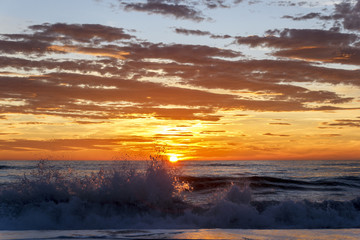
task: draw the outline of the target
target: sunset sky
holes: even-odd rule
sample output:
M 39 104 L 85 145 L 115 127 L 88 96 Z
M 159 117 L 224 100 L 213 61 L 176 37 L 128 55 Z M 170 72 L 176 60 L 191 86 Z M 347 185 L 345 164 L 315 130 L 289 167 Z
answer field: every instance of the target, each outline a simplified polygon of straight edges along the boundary
M 0 0 L 0 160 L 24 159 L 105 160 L 128 158 L 142 159 L 158 147 L 165 146 L 168 156 L 176 156 L 180 159 L 212 160 L 333 159 L 360 159 L 360 1 L 310 0 L 75 0 Z

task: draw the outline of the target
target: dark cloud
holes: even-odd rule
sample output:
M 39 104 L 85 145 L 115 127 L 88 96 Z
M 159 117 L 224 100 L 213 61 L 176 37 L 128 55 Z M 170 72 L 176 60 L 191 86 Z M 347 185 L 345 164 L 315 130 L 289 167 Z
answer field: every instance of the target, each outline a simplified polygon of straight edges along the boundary
M 157 138 L 167 138 L 171 137 L 169 138 L 174 137 L 191 137 L 194 135 L 190 133 L 172 133 L 170 134 L 155 134 L 154 137 Z
M 27 59 L 15 57 L 10 57 L 0 56 L 0 68 L 6 68 L 10 67 L 16 69 L 26 71 L 32 70 L 36 70 L 41 72 L 52 71 L 70 71 L 86 73 L 89 72 L 96 72 L 100 74 L 105 74 L 110 72 L 115 73 L 114 68 L 106 65 L 107 61 L 105 60 L 90 61 L 88 60 L 80 60 L 75 61 L 69 60 L 63 60 L 51 59 L 41 60 Z
M 97 124 L 102 124 L 106 123 L 107 124 L 112 122 L 106 121 L 89 121 L 79 120 L 77 121 L 72 122 L 78 124 L 82 125 Z
M 65 46 L 71 47 L 74 52 L 77 48 L 84 49 L 86 53 L 86 48 L 84 44 L 88 44 L 91 46 L 106 42 L 111 42 L 119 40 L 130 40 L 133 36 L 126 34 L 122 28 L 117 28 L 96 24 L 73 24 L 57 23 L 55 24 L 51 24 L 33 25 L 28 28 L 34 32 L 27 34 L 5 34 L 1 35 L 0 44 L 0 52 L 8 54 L 17 54 L 15 53 L 27 54 L 44 55 L 45 53 L 60 52 L 67 52 L 65 47 L 61 50 L 54 48 L 60 43 L 65 44 Z M 71 44 L 82 44 L 80 48 L 76 46 Z M 103 49 L 103 52 L 107 49 Z
M 205 16 L 202 10 L 205 9 L 230 8 L 239 4 L 244 0 L 200 0 L 202 1 L 192 0 L 183 1 L 175 0 L 151 0 L 141 1 L 119 0 L 120 7 L 128 11 L 134 11 L 145 12 L 151 14 L 157 14 L 161 15 L 174 17 L 178 19 L 183 19 L 190 20 L 198 22 L 211 19 L 211 17 Z
M 15 41 L 3 40 L 0 39 L 0 52 L 6 54 L 14 54 L 18 53 L 25 54 L 31 54 L 42 55 L 46 52 L 47 52 L 50 45 L 49 43 L 45 43 L 40 41 L 34 40 Z
M 345 47 L 355 42 L 358 38 L 356 34 L 341 33 L 333 31 L 314 29 L 285 29 L 279 32 L 278 36 L 266 36 L 262 37 L 258 36 L 242 37 L 237 37 L 237 44 L 245 44 L 249 45 L 253 47 L 262 46 L 277 48 L 288 48 L 311 47 L 315 46 L 320 47 L 328 46 Z
M 211 107 L 204 107 L 199 109 L 179 108 L 172 108 L 168 109 L 148 106 L 147 108 L 146 106 L 141 109 L 137 107 L 131 107 L 123 109 L 124 114 L 134 113 L 139 114 L 145 114 L 150 115 L 158 119 L 169 120 L 192 120 L 213 121 L 219 121 L 222 116 L 218 115 L 214 115 L 215 109 Z
M 262 135 L 268 136 L 283 137 L 288 137 L 291 135 L 281 134 L 276 134 L 270 133 L 266 133 Z
M 329 123 L 330 122 L 323 122 L 322 124 L 326 126 L 335 127 L 360 127 L 360 120 L 354 119 L 338 119 L 333 122 Z
M 248 90 L 252 92 L 257 92 L 265 95 L 268 94 L 270 99 L 275 100 L 292 101 L 301 102 L 338 103 L 350 101 L 353 99 L 340 96 L 333 92 L 325 91 L 310 91 L 303 87 L 295 86 L 291 85 L 291 81 L 320 81 L 324 79 L 328 80 L 327 76 L 321 76 L 322 72 L 327 75 L 331 74 L 325 69 L 315 67 L 313 68 L 306 64 L 294 62 L 278 61 L 260 60 L 258 61 L 247 61 L 219 63 L 216 67 L 212 66 L 206 67 L 197 72 L 196 78 L 191 78 L 188 83 L 194 85 L 213 89 L 244 90 Z M 357 71 L 353 77 L 355 82 Z M 289 81 L 289 84 L 284 84 L 284 81 Z M 259 70 L 259 74 L 253 72 Z M 304 74 L 299 74 L 302 70 Z
M 179 34 L 189 35 L 206 36 L 210 36 L 211 38 L 218 39 L 224 39 L 231 38 L 231 36 L 229 35 L 218 35 L 210 33 L 209 31 L 193 30 L 181 28 L 177 28 L 176 27 L 175 32 Z
M 284 126 L 288 125 L 292 125 L 290 123 L 282 122 L 273 122 L 268 124 L 273 125 L 286 125 Z
M 341 3 L 335 5 L 335 11 L 333 17 L 337 19 L 343 19 L 343 25 L 345 29 L 352 30 L 360 31 L 360 0 L 357 0 L 354 4 L 353 1 L 346 0 Z
M 57 124 L 57 123 L 41 122 L 29 121 L 25 121 L 27 122 L 19 122 L 15 124 L 25 125 L 63 125 L 59 123 Z
M 212 34 L 208 31 L 195 30 L 191 30 L 182 28 L 176 28 L 175 31 L 176 33 L 188 35 L 194 35 L 203 36 L 210 35 Z
M 214 94 L 201 91 L 181 88 L 169 87 L 159 84 L 147 82 L 142 82 L 112 78 L 104 78 L 91 76 L 70 74 L 54 74 L 42 77 L 19 78 L 11 77 L 4 77 L 0 78 L 0 87 L 3 91 L 0 95 L 3 99 L 10 97 L 25 100 L 27 104 L 21 107 L 14 106 L 0 108 L 2 113 L 17 112 L 24 113 L 43 114 L 83 116 L 86 113 L 93 113 L 86 116 L 89 118 L 102 118 L 120 117 L 124 114 L 154 114 L 157 118 L 178 119 L 189 119 L 190 117 L 196 119 L 214 119 L 218 120 L 219 117 L 210 117 L 205 115 L 213 112 L 212 108 L 232 106 L 234 99 L 232 95 L 218 94 Z M 160 105 L 170 105 L 201 106 L 208 107 L 205 109 L 170 109 L 156 108 Z M 114 104 L 121 101 L 130 102 L 135 107 Z M 100 105 L 103 102 L 116 102 L 112 105 L 105 107 Z M 106 86 L 112 85 L 114 88 L 107 89 Z M 81 101 L 90 103 L 82 105 Z M 194 114 L 200 114 L 196 118 Z
M 151 58 L 165 58 L 165 55 L 175 56 L 178 60 L 180 56 L 190 60 L 197 57 L 189 52 L 197 54 L 202 58 L 205 53 L 207 57 L 234 57 L 242 55 L 237 52 L 212 47 L 196 45 L 171 45 L 147 43 L 122 43 L 125 47 L 119 47 L 118 45 L 110 44 L 94 45 L 93 42 L 104 41 L 106 42 L 114 40 L 127 39 L 131 37 L 130 35 L 122 36 L 123 29 L 116 29 L 99 25 L 94 25 L 95 29 L 101 29 L 101 31 L 96 31 L 91 35 L 90 29 L 93 25 L 55 24 L 53 25 L 46 24 L 33 26 L 29 28 L 39 31 L 31 34 L 22 34 L 21 37 L 17 34 L 11 35 L 1 35 L 5 39 L 12 39 L 10 40 L 0 40 L 0 51 L 9 54 L 14 54 L 18 53 L 42 55 L 48 53 L 78 53 L 102 57 L 117 58 L 123 59 L 130 58 L 134 60 L 138 60 L 146 57 Z M 83 32 L 77 29 L 82 27 L 86 29 Z M 65 41 L 61 41 L 63 44 L 58 43 L 59 39 Z M 120 31 L 117 35 L 115 30 Z M 56 34 L 67 34 L 62 36 Z M 186 61 L 182 58 L 181 62 Z
M 325 20 L 331 20 L 334 18 L 331 16 L 327 16 L 317 12 L 313 12 L 300 16 L 294 16 L 286 15 L 282 17 L 284 18 L 291 19 L 295 21 L 308 20 L 316 18 L 318 19 Z
M 336 26 L 340 20 L 344 29 L 356 31 L 360 31 L 360 0 L 354 1 L 347 0 L 343 0 L 341 3 L 335 4 L 333 13 L 326 15 L 318 12 L 314 12 L 308 13 L 304 15 L 298 16 L 293 16 L 287 15 L 283 18 L 288 18 L 297 21 L 313 19 L 318 19 L 326 21 L 334 20 L 334 26 Z
M 323 137 L 339 137 L 343 135 L 339 134 L 321 134 L 318 136 Z
M 301 59 L 309 61 L 318 61 L 332 63 L 340 63 L 345 64 L 360 65 L 360 48 L 354 48 L 350 47 L 346 48 L 324 47 L 311 47 L 307 48 L 303 48 L 286 50 L 277 51 L 274 55 L 276 56 Z
M 215 62 L 214 57 L 218 57 L 233 58 L 238 57 L 243 55 L 238 52 L 226 49 L 222 49 L 203 45 L 195 45 L 173 44 L 168 45 L 162 44 L 149 44 L 144 45 L 140 44 L 133 44 L 128 47 L 123 47 L 119 49 L 130 53 L 129 56 L 126 56 L 127 59 L 137 60 L 145 58 L 168 59 L 173 60 L 179 63 L 198 63 Z
M 70 44 L 74 41 L 82 43 L 87 43 L 98 44 L 101 42 L 112 42 L 120 40 L 128 40 L 134 37 L 126 33 L 123 28 L 118 28 L 97 24 L 72 24 L 60 23 L 52 24 L 46 23 L 41 25 L 33 25 L 28 28 L 33 32 L 30 34 L 3 34 L 2 37 L 7 40 L 16 40 L 19 42 L 33 44 L 45 43 L 49 44 L 55 42 L 60 42 L 66 44 Z M 37 47 L 42 47 L 40 46 L 34 46 Z
M 334 31 L 310 29 L 286 29 L 282 31 L 272 31 L 270 36 L 261 36 L 237 37 L 237 43 L 250 45 L 252 47 L 262 46 L 276 49 L 280 49 L 273 53 L 274 56 L 298 59 L 302 59 L 308 61 L 317 61 L 334 63 L 338 63 L 358 65 L 360 64 L 360 56 L 359 58 L 360 48 L 353 46 L 359 38 L 356 34 L 342 33 Z
M 44 37 L 49 38 L 54 37 L 58 42 L 59 38 L 63 41 L 70 40 L 70 41 L 75 40 L 74 41 L 86 43 L 95 42 L 105 42 L 103 41 L 112 42 L 117 40 L 130 39 L 133 37 L 126 33 L 123 28 L 118 28 L 96 24 L 75 24 L 57 23 L 55 24 L 49 24 L 35 25 L 28 27 L 32 30 L 35 31 L 34 36 L 37 37 Z
M 314 7 L 320 4 L 318 3 L 320 2 L 306 1 L 297 1 L 283 0 L 265 1 L 257 0 L 258 3 L 259 2 L 265 2 L 269 5 L 273 5 L 281 7 L 300 7 L 305 6 Z
M 203 15 L 201 11 L 197 10 L 193 5 L 190 6 L 178 3 L 182 1 L 178 1 L 154 0 L 149 0 L 145 3 L 139 2 L 128 2 L 120 1 L 125 10 L 131 11 L 130 10 L 150 13 L 151 14 L 158 14 L 170 16 L 177 18 L 183 19 L 187 19 L 197 21 L 202 21 L 206 19 Z
M 25 113 L 54 115 L 78 118 L 102 119 L 115 118 L 121 118 L 135 114 L 143 114 L 161 119 L 218 121 L 221 116 L 215 114 L 217 109 L 244 109 L 266 111 L 288 111 L 307 110 L 303 103 L 292 101 L 271 101 L 241 100 L 232 95 L 211 93 L 203 91 L 166 86 L 161 84 L 118 79 L 119 78 L 104 78 L 91 76 L 70 74 L 52 74 L 47 76 L 26 78 L 12 77 L 0 77 L 0 84 L 1 91 L 0 98 L 7 98 L 18 99 L 25 102 L 25 106 L 4 106 L 0 107 L 0 113 Z M 184 108 L 167 109 L 156 107 L 160 105 L 172 105 L 187 106 Z M 103 106 L 105 102 L 114 103 Z M 105 88 L 111 84 L 114 88 Z
M 220 133 L 224 133 L 227 131 L 223 130 L 214 130 L 212 131 L 203 131 L 199 133 L 202 134 L 213 134 Z
M 230 7 L 227 2 L 226 0 L 204 0 L 204 4 L 209 8 L 211 9 L 218 8 L 226 8 Z M 234 3 L 239 3 L 242 2 L 238 0 L 234 0 Z
M 0 67 L 7 70 L 0 73 L 0 98 L 21 102 L 21 105 L 4 103 L 0 107 L 0 114 L 14 113 L 55 115 L 72 118 L 80 124 L 89 124 L 97 120 L 101 122 L 109 119 L 154 117 L 159 119 L 219 121 L 222 117 L 220 110 L 292 111 L 336 110 L 341 108 L 336 105 L 354 100 L 330 91 L 319 90 L 313 91 L 303 87 L 293 85 L 292 82 L 316 82 L 359 86 L 359 71 L 323 68 L 311 65 L 306 62 L 278 60 L 233 60 L 243 55 L 237 51 L 201 45 L 150 43 L 139 40 L 132 36 L 123 35 L 125 30 L 100 25 L 54 24 L 33 25 L 27 34 L 1 35 L 0 50 L 8 55 L 0 56 Z M 273 31 L 274 36 L 261 38 L 253 45 L 264 44 L 281 48 L 277 54 L 303 45 L 307 41 L 313 45 L 323 39 L 322 46 L 345 45 L 352 41 L 354 35 L 312 30 L 287 30 L 281 31 Z M 95 57 L 69 60 L 66 56 L 70 53 L 84 54 Z M 208 34 L 208 32 L 194 31 L 182 29 L 185 34 Z M 30 58 L 28 54 L 43 55 L 43 58 Z M 243 41 L 252 41 L 248 38 L 238 38 L 239 43 Z M 91 34 L 91 25 L 96 30 Z M 306 39 L 302 33 L 308 33 Z M 215 91 L 219 90 L 226 90 L 221 93 Z M 241 94 L 249 93 L 248 97 Z M 156 78 L 156 82 L 149 81 Z M 61 40 L 55 41 L 57 37 Z
M 143 137 L 135 136 L 126 136 L 126 137 L 111 139 L 63 139 L 41 140 L 13 139 L 11 140 L 0 140 L 0 149 L 4 151 L 6 150 L 15 151 L 32 151 L 37 150 L 60 151 L 66 151 L 91 150 L 113 150 L 111 146 L 121 146 L 122 142 L 143 143 L 152 143 L 153 139 Z

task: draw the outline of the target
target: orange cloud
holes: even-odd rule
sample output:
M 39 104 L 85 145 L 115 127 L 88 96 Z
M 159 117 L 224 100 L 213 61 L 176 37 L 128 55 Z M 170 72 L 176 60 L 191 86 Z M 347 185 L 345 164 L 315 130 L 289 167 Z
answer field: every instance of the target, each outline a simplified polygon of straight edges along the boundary
M 131 151 L 151 150 L 153 144 L 167 145 L 183 159 L 265 159 L 301 158 L 301 153 L 309 157 L 330 156 L 330 149 L 347 149 L 345 142 L 352 137 L 350 149 L 356 149 L 359 145 L 355 137 L 347 135 L 349 128 L 359 127 L 358 120 L 351 117 L 358 108 L 358 95 L 351 89 L 360 87 L 359 70 L 337 69 L 308 62 L 312 60 L 326 62 L 358 64 L 357 35 L 324 30 L 294 29 L 277 30 L 270 36 L 237 37 L 235 42 L 253 47 L 266 46 L 273 50 L 271 59 L 251 59 L 233 48 L 224 48 L 195 44 L 173 44 L 146 42 L 126 33 L 125 29 L 93 24 L 56 24 L 32 25 L 26 33 L 0 35 L 0 66 L 3 70 L 0 76 L 0 110 L 1 132 L 0 149 L 10 155 L 51 151 L 62 153 L 69 151 L 76 156 L 97 156 L 101 158 L 103 153 L 110 155 L 123 147 Z M 213 37 L 217 36 L 207 31 L 178 29 L 178 33 Z M 187 128 L 181 131 L 161 131 L 162 126 Z M 336 129 L 336 133 L 324 134 L 321 128 Z M 340 116 L 340 109 L 344 114 L 353 113 L 347 118 Z M 73 59 L 69 53 L 75 53 L 80 55 Z M 11 135 L 6 133 L 14 133 L 15 139 L 10 139 Z M 317 149 L 323 153 L 316 156 Z M 317 129 L 319 121 L 324 123 Z M 51 55 L 57 52 L 56 59 Z M 294 62 L 294 58 L 303 60 Z M 279 132 L 279 128 L 288 132 Z
M 102 49 L 85 48 L 81 48 L 73 46 L 65 46 L 53 45 L 46 48 L 50 51 L 60 52 L 75 53 L 89 55 L 101 57 L 109 57 L 113 58 L 122 59 L 122 60 L 127 59 L 123 56 L 126 56 L 130 54 L 129 52 L 119 51 L 112 51 L 107 52 L 100 50 Z

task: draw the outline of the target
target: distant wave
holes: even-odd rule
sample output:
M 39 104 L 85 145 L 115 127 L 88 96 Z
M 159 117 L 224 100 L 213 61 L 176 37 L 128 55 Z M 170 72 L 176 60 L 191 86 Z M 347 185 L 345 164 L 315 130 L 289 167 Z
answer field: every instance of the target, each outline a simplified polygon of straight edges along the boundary
M 226 177 L 224 176 L 208 177 L 183 176 L 179 179 L 189 182 L 193 189 L 195 191 L 212 190 L 216 188 L 221 188 L 228 187 L 233 184 L 244 185 L 248 185 L 252 189 L 271 189 L 294 190 L 299 190 L 304 191 L 308 190 L 315 191 L 326 191 L 330 190 L 335 191 L 343 191 L 343 187 L 347 187 L 356 188 L 360 190 L 360 177 L 345 177 L 333 178 L 309 181 L 296 180 L 292 179 L 286 179 L 274 177 L 264 176 L 236 177 Z
M 11 169 L 15 167 L 12 166 L 0 165 L 0 169 Z
M 256 229 L 329 228 L 360 228 L 360 196 L 350 201 L 332 201 L 312 202 L 307 200 L 289 201 L 256 201 L 252 199 L 252 183 L 282 185 L 280 184 L 306 185 L 323 184 L 314 182 L 306 182 L 268 177 L 253 177 L 247 178 L 251 183 L 242 187 L 230 182 L 236 182 L 239 178 L 219 177 L 178 177 L 178 172 L 165 162 L 152 159 L 145 172 L 139 172 L 135 169 L 127 168 L 105 170 L 101 169 L 97 172 L 81 178 L 73 176 L 70 172 L 62 172 L 55 169 L 45 162 L 40 162 L 36 171 L 31 175 L 25 177 L 18 182 L 3 188 L 0 193 L 0 230 L 33 229 L 90 229 L 155 228 L 252 228 Z M 220 197 L 205 205 L 190 204 L 182 194 L 191 191 L 198 191 L 222 187 L 228 191 L 222 191 Z
M 26 170 L 31 169 L 29 170 L 34 169 L 37 167 L 31 166 L 14 166 L 4 165 L 0 165 L 0 170 L 2 169 L 6 170 L 7 169 L 15 169 Z

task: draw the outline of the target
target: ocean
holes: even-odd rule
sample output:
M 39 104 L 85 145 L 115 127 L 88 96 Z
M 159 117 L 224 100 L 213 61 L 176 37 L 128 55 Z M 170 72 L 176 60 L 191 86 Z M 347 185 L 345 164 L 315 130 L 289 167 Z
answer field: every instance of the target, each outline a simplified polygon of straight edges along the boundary
M 205 239 L 213 238 L 242 239 L 278 239 L 282 236 L 288 236 L 282 239 L 296 239 L 302 233 L 305 239 L 337 239 L 340 235 L 345 239 L 360 239 L 360 161 L 181 161 L 174 163 L 154 159 L 147 161 L 0 161 L 0 239 L 91 239 L 95 238 L 116 239 L 147 238 L 190 239 L 194 236 Z

